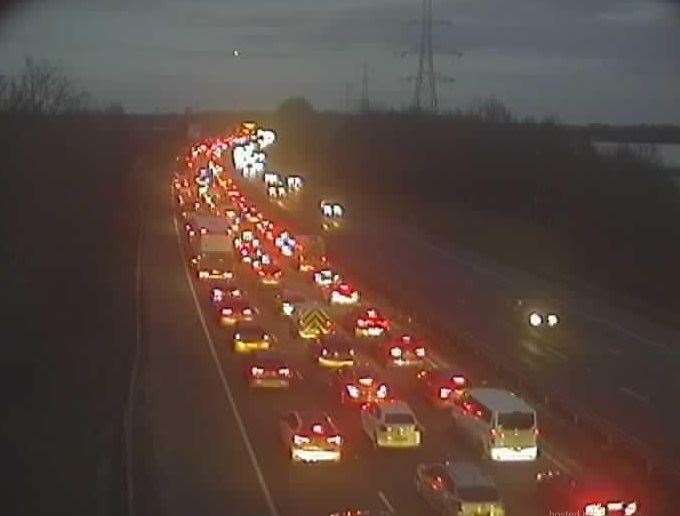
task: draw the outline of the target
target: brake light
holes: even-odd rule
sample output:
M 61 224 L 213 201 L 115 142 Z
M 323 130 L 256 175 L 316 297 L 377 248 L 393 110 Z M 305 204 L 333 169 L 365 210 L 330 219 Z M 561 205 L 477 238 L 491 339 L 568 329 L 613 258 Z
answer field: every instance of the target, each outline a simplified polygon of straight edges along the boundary
M 201 235 L 203 235 L 207 234 L 207 229 L 202 227 L 201 226 L 200 231 Z
M 373 379 L 369 377 L 364 377 L 366 378 L 360 378 L 358 381 L 361 385 L 366 386 L 371 386 L 373 382 Z
M 412 338 L 410 335 L 403 335 L 401 338 L 402 342 L 406 344 L 410 343 Z
M 418 357 L 422 358 L 425 357 L 426 352 L 424 347 L 419 347 L 415 349 L 415 353 Z
M 381 384 L 377 391 L 377 394 L 376 394 L 379 399 L 384 399 L 387 397 L 388 393 L 388 388 L 386 384 Z
M 346 386 L 347 391 L 350 397 L 354 398 L 354 399 L 358 398 L 360 394 L 360 390 L 355 385 L 351 385 L 351 384 Z
M 230 308 L 223 308 L 222 311 L 222 315 L 224 315 L 228 316 L 233 314 L 233 310 Z
M 243 308 L 242 314 L 248 316 L 252 315 L 252 310 L 249 308 L 245 308 L 244 310 Z
M 397 347 L 392 347 L 390 350 L 390 354 L 393 358 L 397 358 L 401 357 L 402 353 L 402 352 L 401 348 Z
M 464 377 L 462 376 L 454 376 L 452 377 L 452 381 L 457 387 L 461 387 L 465 385 L 466 381 Z
M 439 391 L 439 395 L 440 399 L 444 400 L 448 399 L 451 393 L 451 389 L 445 387 L 441 387 Z
M 339 435 L 335 435 L 337 436 L 332 436 L 327 438 L 327 442 L 334 445 L 339 446 L 342 444 L 342 437 Z
M 317 423 L 317 424 L 312 425 L 312 432 L 316 434 L 322 434 L 324 433 L 323 429 L 323 425 Z
M 306 444 L 310 443 L 310 438 L 306 436 L 295 434 L 293 437 L 293 441 L 295 445 L 299 445 Z
M 584 508 L 584 516 L 606 516 L 607 509 L 601 504 L 599 503 L 595 503 L 589 504 Z
M 188 234 L 192 237 L 195 236 L 195 231 L 193 230 L 189 230 Z
M 251 369 L 251 375 L 255 377 L 260 376 L 264 373 L 264 369 L 260 367 L 256 366 L 253 366 Z
M 278 374 L 281 376 L 289 377 L 290 375 L 290 369 L 286 367 L 283 367 L 278 369 Z
M 626 506 L 624 510 L 624 515 L 627 516 L 631 516 L 637 513 L 637 502 L 631 502 L 626 505 Z

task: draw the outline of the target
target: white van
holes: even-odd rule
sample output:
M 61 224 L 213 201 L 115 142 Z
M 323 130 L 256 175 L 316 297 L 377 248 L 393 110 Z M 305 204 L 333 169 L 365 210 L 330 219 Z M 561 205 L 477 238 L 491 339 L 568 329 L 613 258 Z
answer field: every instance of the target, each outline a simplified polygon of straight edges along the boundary
M 451 413 L 454 426 L 469 437 L 479 449 L 484 457 L 488 457 L 495 461 L 534 461 L 538 455 L 538 432 L 536 411 L 517 395 L 505 390 L 488 388 L 472 388 L 463 394 L 459 404 L 453 407 Z

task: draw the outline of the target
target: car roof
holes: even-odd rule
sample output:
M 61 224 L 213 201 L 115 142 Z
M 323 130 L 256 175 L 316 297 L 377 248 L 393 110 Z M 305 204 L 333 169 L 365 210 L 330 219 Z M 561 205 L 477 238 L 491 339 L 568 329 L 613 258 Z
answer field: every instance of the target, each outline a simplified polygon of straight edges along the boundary
M 305 424 L 324 423 L 326 422 L 326 418 L 328 418 L 328 414 L 322 410 L 318 409 L 302 409 L 295 411 L 301 419 L 303 425 Z
M 384 403 L 380 403 L 379 405 L 385 414 L 397 414 L 407 413 L 413 415 L 413 412 L 410 407 L 405 401 L 399 400 L 394 400 Z
M 288 362 L 283 354 L 279 352 L 273 351 L 264 351 L 258 353 L 251 357 L 251 363 L 257 363 L 261 362 L 265 363 L 268 362 L 286 363 Z
M 473 487 L 484 486 L 495 487 L 493 480 L 480 469 L 478 465 L 471 462 L 463 461 L 448 460 L 445 465 L 447 472 L 457 486 L 464 487 Z
M 354 348 L 354 342 L 350 339 L 344 336 L 336 334 L 330 334 L 322 343 L 322 347 L 325 347 L 329 349 L 348 348 Z
M 518 396 L 506 390 L 490 388 L 473 388 L 468 390 L 469 394 L 474 398 L 492 410 L 530 412 L 535 412 L 532 407 Z
M 258 331 L 265 332 L 264 328 L 260 324 L 250 321 L 238 321 L 235 326 L 235 331 Z

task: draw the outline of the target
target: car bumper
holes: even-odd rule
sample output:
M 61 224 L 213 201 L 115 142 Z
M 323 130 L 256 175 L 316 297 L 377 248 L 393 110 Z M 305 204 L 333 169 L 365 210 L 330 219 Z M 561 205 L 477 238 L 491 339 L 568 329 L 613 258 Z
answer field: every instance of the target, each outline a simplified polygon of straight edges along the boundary
M 279 278 L 270 278 L 264 277 L 259 280 L 264 284 L 267 285 L 277 285 L 281 282 Z
M 296 448 L 291 448 L 291 457 L 293 461 L 298 462 L 338 462 L 341 458 L 341 454 L 340 450 L 315 450 Z
M 252 378 L 249 382 L 250 387 L 264 388 L 275 389 L 286 389 L 290 387 L 290 380 L 282 378 Z
M 347 367 L 351 367 L 355 364 L 353 359 L 341 359 L 322 357 L 318 357 L 318 363 L 323 366 L 333 368 Z
M 421 446 L 422 438 L 420 432 L 417 432 L 413 435 L 409 435 L 402 437 L 398 437 L 382 434 L 377 434 L 377 446 L 383 448 L 415 448 Z
M 385 329 L 378 327 L 371 328 L 355 328 L 355 335 L 359 337 L 382 337 L 385 333 Z
M 537 459 L 538 453 L 538 449 L 536 446 L 530 447 L 517 449 L 505 447 L 494 447 L 490 449 L 490 456 L 492 460 L 501 462 L 512 461 L 533 461 Z
M 241 353 L 247 353 L 251 352 L 258 351 L 268 350 L 270 346 L 270 342 L 268 341 L 246 342 L 242 341 L 234 341 L 234 351 Z

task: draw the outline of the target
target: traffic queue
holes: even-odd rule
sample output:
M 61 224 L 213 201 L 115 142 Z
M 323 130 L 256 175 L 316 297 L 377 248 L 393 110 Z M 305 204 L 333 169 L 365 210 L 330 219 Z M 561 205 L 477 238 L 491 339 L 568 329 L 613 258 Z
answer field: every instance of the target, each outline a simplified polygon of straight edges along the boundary
M 439 463 L 421 463 L 413 473 L 413 490 L 435 514 L 502 516 L 508 512 L 492 477 L 479 466 L 484 462 L 534 462 L 542 452 L 537 411 L 518 395 L 505 389 L 473 385 L 463 370 L 445 366 L 433 359 L 434 349 L 412 329 L 390 318 L 363 293 L 360 287 L 344 278 L 337 264 L 331 263 L 320 235 L 299 235 L 264 212 L 248 198 L 239 182 L 261 183 L 263 193 L 280 206 L 289 197 L 301 196 L 306 184 L 297 174 L 286 177 L 266 171 L 261 149 L 274 143 L 276 136 L 252 123 L 244 123 L 236 133 L 195 143 L 184 156 L 178 157 L 172 187 L 178 227 L 184 228 L 187 259 L 200 292 L 204 292 L 214 320 L 229 331 L 232 354 L 246 356 L 245 383 L 254 391 L 305 388 L 281 341 L 303 346 L 316 366 L 326 374 L 328 391 L 339 406 L 354 407 L 358 424 L 373 447 L 395 453 L 397 449 L 419 448 L 429 434 L 410 404 L 384 376 L 387 370 L 407 371 L 413 382 L 409 387 L 417 390 L 433 410 L 449 411 L 451 429 L 471 443 L 477 454 L 476 463 L 443 456 Z M 347 437 L 335 422 L 332 404 L 326 412 L 304 407 L 272 417 L 277 418 L 281 444 L 293 465 L 343 461 Z M 638 515 L 639 501 L 625 498 L 577 500 L 567 496 L 567 506 L 556 506 L 557 496 L 548 495 L 564 477 L 552 470 L 536 477 L 536 488 L 545 494 L 536 498 L 550 511 L 571 510 L 575 502 L 580 515 Z M 321 204 L 320 232 L 342 231 L 345 207 L 325 200 Z M 270 309 L 287 325 L 288 333 L 276 335 L 262 324 L 260 314 Z M 271 299 L 270 307 L 257 306 L 244 289 L 243 277 L 257 284 L 258 297 Z M 539 324 L 557 326 L 557 314 L 543 315 Z M 354 508 L 336 514 L 369 514 Z M 537 314 L 532 313 L 531 326 L 539 325 Z

